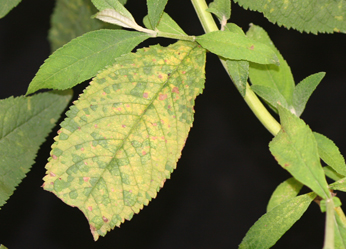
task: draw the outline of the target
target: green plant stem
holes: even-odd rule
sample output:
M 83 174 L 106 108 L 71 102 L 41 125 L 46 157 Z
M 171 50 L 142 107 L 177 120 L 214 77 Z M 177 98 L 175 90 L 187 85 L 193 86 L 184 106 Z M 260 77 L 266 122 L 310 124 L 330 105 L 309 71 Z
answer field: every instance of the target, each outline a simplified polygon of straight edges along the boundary
M 173 39 L 182 40 L 190 41 L 194 42 L 195 40 L 195 36 L 180 35 L 171 33 L 163 32 L 158 30 L 157 33 L 156 37 L 161 37 Z
M 335 220 L 335 216 L 334 203 L 332 199 L 332 198 L 326 200 L 326 218 L 325 233 L 325 237 L 323 249 L 334 249 L 334 234 Z
M 244 98 L 245 101 L 248 105 L 255 115 L 259 120 L 271 134 L 275 136 L 280 130 L 281 126 L 276 120 L 268 111 L 262 103 L 258 98 L 256 94 L 252 90 L 247 82 L 246 88 L 246 92 Z M 208 7 L 205 0 L 191 0 L 196 12 L 205 32 L 207 33 L 209 32 L 218 31 L 218 28 L 210 12 L 206 11 Z M 225 60 L 220 58 L 221 62 L 229 75 L 227 68 Z

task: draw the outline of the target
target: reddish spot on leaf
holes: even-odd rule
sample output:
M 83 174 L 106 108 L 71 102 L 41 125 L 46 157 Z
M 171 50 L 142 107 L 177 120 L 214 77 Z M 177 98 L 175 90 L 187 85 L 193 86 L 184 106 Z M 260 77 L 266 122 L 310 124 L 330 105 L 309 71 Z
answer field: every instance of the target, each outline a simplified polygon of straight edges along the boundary
M 106 92 L 102 92 L 102 95 L 106 95 Z
M 86 208 L 90 211 L 92 211 L 93 207 L 92 209 L 92 206 L 89 206 Z
M 122 127 L 125 128 L 127 126 L 123 124 Z
M 55 173 L 51 172 L 50 171 L 50 176 L 55 177 L 57 175 Z
M 254 45 L 253 45 L 248 49 L 253 50 L 254 50 Z
M 120 107 L 116 109 L 119 111 L 121 111 L 123 109 Z
M 60 130 L 59 129 L 57 133 L 60 134 L 62 132 L 61 129 Z
M 82 147 L 81 150 L 82 151 L 86 150 Z
M 96 123 L 94 126 L 96 129 L 98 127 Z
M 157 59 L 152 59 L 153 62 L 157 61 L 155 60 Z
M 171 109 L 171 107 L 172 106 L 168 105 L 168 109 Z
M 182 71 L 182 74 L 185 74 L 186 72 L 187 71 Z
M 159 100 L 165 100 L 167 98 L 167 94 L 160 94 L 159 96 Z
M 291 165 L 289 163 L 285 163 L 284 166 L 285 167 L 287 167 Z
M 102 218 L 104 222 L 108 222 L 109 221 L 104 215 Z
M 144 151 L 142 151 L 142 155 L 146 155 L 146 152 Z
M 178 87 L 174 87 L 172 90 L 172 92 L 179 94 L 179 88 Z
M 159 73 L 158 78 L 162 79 L 164 77 L 160 74 Z
M 83 177 L 83 180 L 86 182 L 88 182 L 90 178 L 91 177 Z
M 57 159 L 57 156 L 56 155 L 52 155 L 53 160 L 54 159 Z
M 157 123 L 154 123 L 151 125 L 156 126 L 157 126 Z
M 148 93 L 146 92 L 144 93 L 143 94 L 143 98 L 148 98 Z

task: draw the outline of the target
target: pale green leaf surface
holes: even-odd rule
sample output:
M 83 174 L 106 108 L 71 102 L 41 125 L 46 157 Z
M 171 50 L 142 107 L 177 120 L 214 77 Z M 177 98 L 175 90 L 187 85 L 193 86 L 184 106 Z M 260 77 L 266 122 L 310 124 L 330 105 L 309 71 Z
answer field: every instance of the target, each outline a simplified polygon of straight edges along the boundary
M 3 246 L 5 245 L 0 244 L 0 249 L 7 249 L 7 247 Z
M 324 166 L 326 167 L 323 167 L 324 172 L 326 176 L 335 181 L 337 181 L 345 177 L 345 176 L 342 175 L 338 173 L 332 168 L 328 166 Z
M 206 10 L 216 15 L 218 19 L 222 21 L 222 20 L 226 22 L 229 18 L 230 20 L 231 12 L 231 1 L 229 0 L 215 0 L 209 4 L 209 8 Z
M 325 136 L 316 132 L 313 133 L 317 142 L 318 149 L 319 155 L 324 162 L 329 166 L 331 167 L 337 172 L 342 175 L 346 176 L 346 167 L 345 160 L 341 153 L 340 153 L 339 149 L 332 140 L 331 140 Z
M 87 217 L 95 240 L 123 222 L 130 219 L 134 213 L 138 213 L 157 193 L 176 166 L 193 121 L 193 109 L 195 97 L 202 92 L 204 86 L 205 50 L 195 43 L 187 42 L 178 42 L 166 48 L 155 46 L 138 50 L 137 53 L 128 54 L 117 59 L 115 64 L 98 74 L 71 108 L 62 124 L 52 148 L 51 157 L 46 167 L 47 173 L 44 179 L 44 189 L 51 191 L 69 205 L 78 207 Z
M 316 140 L 310 128 L 300 118 L 293 114 L 288 110 L 278 105 L 278 109 L 282 128 L 269 144 L 269 148 L 271 152 L 280 165 L 294 176 L 295 179 L 307 186 L 320 196 L 325 199 L 330 197 L 330 193 L 328 189 L 328 185 L 320 162 Z
M 52 52 L 61 47 L 73 39 L 86 33 L 90 31 L 97 30 L 103 28 L 107 28 L 112 25 L 107 24 L 96 19 L 93 19 L 90 17 L 98 11 L 96 9 L 90 0 L 76 0 L 72 1 L 68 0 L 57 0 L 55 6 L 54 11 L 51 17 L 51 28 L 49 31 L 49 39 L 51 46 Z M 112 28 L 116 26 L 113 25 Z
M 345 192 L 346 192 L 346 177 L 341 179 L 340 179 L 337 181 L 331 184 L 330 183 L 330 188 L 333 190 L 339 190 Z
M 261 64 L 279 64 L 279 59 L 271 48 L 264 44 L 260 42 L 255 41 L 245 36 L 236 33 L 230 32 L 219 31 L 215 31 L 196 37 L 196 41 L 203 47 L 211 52 L 216 54 L 227 59 L 238 60 L 245 60 Z
M 289 107 L 284 96 L 282 96 L 282 95 L 277 88 L 273 88 L 261 85 L 252 85 L 251 88 L 253 91 L 268 103 L 276 110 L 278 104 L 288 109 Z
M 233 82 L 242 96 L 244 97 L 246 92 L 246 84 L 248 79 L 249 71 L 249 63 L 248 61 L 236 60 L 226 60 L 227 69 L 230 76 Z M 225 31 L 233 32 L 238 34 L 241 35 L 245 36 L 245 35 L 241 28 L 235 24 L 233 23 L 227 23 L 225 27 Z
M 296 111 L 297 116 L 300 116 L 303 112 L 305 108 L 306 104 L 310 97 L 313 92 L 321 81 L 325 75 L 325 73 L 324 72 L 320 72 L 309 76 L 300 82 L 295 88 L 293 94 L 293 104 L 294 108 Z
M 293 76 L 291 72 L 290 68 L 271 40 L 267 33 L 264 29 L 260 27 L 252 24 L 247 33 L 247 37 L 264 44 L 271 48 L 274 51 L 278 58 L 281 66 L 273 65 L 263 65 L 252 63 L 250 63 L 250 68 L 249 75 L 252 85 L 260 85 L 268 87 L 275 89 L 276 88 L 286 100 L 287 104 L 291 106 L 292 102 L 294 88 L 295 86 Z
M 316 196 L 313 192 L 308 194 L 302 195 L 288 200 L 275 207 L 261 217 L 249 230 L 239 246 L 239 249 L 250 249 L 254 248 L 259 249 L 267 249 L 273 246 L 282 236 L 285 232 L 291 228 L 294 223 L 300 219 L 311 203 Z
M 113 9 L 115 10 L 122 15 L 130 19 L 131 20 L 135 21 L 132 15 L 123 5 L 124 1 L 126 4 L 126 1 L 112 0 L 91 0 L 95 7 L 100 11 L 102 11 L 106 9 Z
M 1 0 L 0 3 L 0 18 L 3 18 L 5 16 L 15 7 L 22 1 L 20 0 Z
M 162 32 L 170 33 L 180 35 L 187 35 L 180 27 L 167 13 L 163 12 L 163 13 L 159 22 L 157 26 L 156 25 L 156 29 Z M 144 25 L 149 29 L 152 29 L 148 16 L 145 16 L 143 20 Z
M 345 226 L 336 212 L 335 215 L 335 249 L 342 249 L 346 248 L 346 228 Z
M 273 23 L 277 23 L 279 26 L 283 26 L 287 28 L 293 28 L 299 31 L 311 32 L 315 34 L 318 32 L 326 33 L 339 32 L 346 32 L 346 19 L 345 15 L 346 11 L 346 2 L 342 0 L 274 0 L 270 1 L 266 0 L 236 0 L 234 1 L 244 8 L 262 12 L 267 19 Z
M 148 16 L 151 28 L 152 29 L 154 30 L 158 24 L 158 23 L 160 20 L 163 13 L 165 7 L 168 1 L 169 0 L 147 0 L 148 14 Z
M 303 186 L 301 183 L 292 177 L 278 185 L 278 186 L 273 193 L 268 203 L 267 208 L 267 212 L 268 212 L 274 208 L 282 203 L 291 199 L 297 196 Z
M 40 68 L 36 75 L 30 84 L 27 93 L 27 95 L 41 89 L 57 89 L 61 90 L 71 88 L 76 85 L 95 76 L 99 70 L 103 69 L 104 67 L 113 63 L 115 58 L 131 51 L 141 42 L 150 37 L 148 35 L 140 32 L 120 30 L 98 30 L 87 33 L 80 37 L 76 38 L 53 53 Z
M 59 118 L 61 113 L 66 107 L 72 96 L 71 91 L 53 92 L 43 93 L 29 97 L 25 97 L 21 96 L 16 98 L 10 97 L 6 99 L 0 100 L 0 182 L 0 207 L 4 205 L 6 201 L 13 193 L 15 189 L 28 172 L 35 159 L 39 147 L 53 127 Z

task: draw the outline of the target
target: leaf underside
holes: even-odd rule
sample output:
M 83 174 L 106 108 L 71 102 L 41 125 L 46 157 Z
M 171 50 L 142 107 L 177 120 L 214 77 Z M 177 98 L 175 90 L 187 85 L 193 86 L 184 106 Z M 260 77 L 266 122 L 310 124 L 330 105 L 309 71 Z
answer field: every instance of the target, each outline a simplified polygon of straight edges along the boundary
M 25 98 L 24 96 L 15 98 L 11 97 L 0 101 L 0 183 L 0 207 L 5 204 L 6 200 L 11 196 L 16 187 L 26 175 L 34 161 L 37 152 L 40 146 L 59 118 L 61 113 L 66 107 L 72 96 L 71 90 L 63 92 L 53 92 L 43 93 Z
M 178 42 L 166 48 L 155 46 L 138 50 L 137 53 L 131 53 L 117 59 L 115 64 L 97 75 L 88 87 L 67 113 L 67 117 L 62 124 L 52 148 L 51 157 L 46 167 L 47 173 L 44 179 L 44 189 L 52 192 L 69 205 L 78 207 L 85 215 L 89 222 L 95 240 L 123 222 L 131 219 L 134 213 L 138 213 L 157 193 L 176 166 L 193 121 L 193 109 L 195 97 L 203 91 L 204 84 L 205 50 L 194 43 L 186 42 Z

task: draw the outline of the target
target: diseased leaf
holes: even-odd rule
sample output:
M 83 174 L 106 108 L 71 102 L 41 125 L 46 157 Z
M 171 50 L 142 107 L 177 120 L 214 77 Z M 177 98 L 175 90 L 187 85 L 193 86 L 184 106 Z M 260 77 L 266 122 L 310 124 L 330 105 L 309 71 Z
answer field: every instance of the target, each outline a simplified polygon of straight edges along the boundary
M 274 208 L 282 203 L 291 199 L 297 196 L 303 186 L 303 184 L 302 184 L 292 177 L 278 185 L 278 186 L 273 193 L 268 203 L 267 208 L 267 212 L 268 212 Z
M 196 41 L 203 47 L 211 52 L 216 54 L 227 59 L 236 60 L 245 60 L 262 64 L 279 64 L 279 61 L 275 53 L 266 45 L 248 38 L 236 33 L 230 32 L 219 31 L 215 31 L 196 37 Z
M 342 175 L 338 173 L 332 168 L 328 166 L 324 166 L 326 167 L 323 167 L 323 169 L 325 173 L 326 176 L 335 181 L 337 181 L 345 177 L 345 176 Z
M 317 142 L 318 149 L 319 155 L 324 162 L 329 166 L 331 167 L 337 172 L 342 175 L 346 176 L 346 167 L 345 160 L 341 153 L 340 153 L 339 149 L 332 140 L 331 140 L 325 136 L 316 132 L 313 133 Z
M 0 207 L 4 205 L 9 197 L 12 195 L 15 189 L 28 172 L 33 163 L 40 145 L 51 130 L 55 126 L 55 122 L 59 119 L 61 113 L 66 107 L 72 96 L 71 90 L 63 92 L 51 92 L 43 93 L 29 97 L 25 97 L 21 96 L 16 98 L 10 97 L 6 99 L 0 100 L 0 183 Z
M 346 32 L 346 20 L 345 16 L 346 10 L 346 2 L 343 0 L 296 0 L 292 1 L 282 0 L 270 0 L 272 1 L 264 0 L 235 0 L 239 5 L 246 9 L 262 12 L 267 19 L 271 22 L 287 28 L 293 28 L 299 31 L 311 32 L 315 34 L 318 32 L 323 33 L 342 32 Z
M 165 7 L 168 1 L 169 0 L 147 0 L 148 13 L 148 17 L 150 24 L 150 29 L 152 29 L 154 30 L 158 24 L 159 20 L 160 20 L 163 13 Z
M 229 18 L 230 20 L 231 12 L 231 1 L 229 0 L 215 0 L 209 4 L 209 8 L 206 10 L 216 15 L 219 20 L 226 23 Z
M 156 29 L 162 32 L 170 33 L 180 35 L 187 35 L 180 27 L 167 13 L 163 12 L 163 13 L 159 22 L 157 26 L 156 25 Z M 143 20 L 144 25 L 149 29 L 152 29 L 151 25 L 149 21 L 148 16 L 145 16 Z
M 121 224 L 125 219 L 130 220 L 134 213 L 138 213 L 157 193 L 175 168 L 193 121 L 193 109 L 195 97 L 202 92 L 204 86 L 205 50 L 195 43 L 187 42 L 178 42 L 166 48 L 157 45 L 117 58 L 115 64 L 97 75 L 88 87 L 67 113 L 67 118 L 63 122 L 53 145 L 50 159 L 46 166 L 47 174 L 44 179 L 44 189 L 52 192 L 69 205 L 78 207 L 88 219 L 93 236 L 96 241 L 100 235 L 104 236 L 108 231 Z
M 321 197 L 324 199 L 330 198 L 330 193 L 328 187 L 320 161 L 318 153 L 317 143 L 311 130 L 303 121 L 286 109 L 280 106 L 278 106 L 282 129 L 280 131 L 269 144 L 270 151 L 281 166 L 292 174 L 297 180 L 310 188 Z
M 322 72 L 321 73 L 317 73 L 309 76 L 300 82 L 295 88 L 293 94 L 293 104 L 294 108 L 296 111 L 297 116 L 300 116 L 303 112 L 305 108 L 307 102 L 311 95 L 325 75 L 325 74 L 326 73 Z
M 31 94 L 41 89 L 57 89 L 61 90 L 71 88 L 76 85 L 95 76 L 98 71 L 113 63 L 115 58 L 129 52 L 133 49 L 141 42 L 150 37 L 146 34 L 134 31 L 116 30 L 99 30 L 87 33 L 73 40 L 52 54 L 40 68 L 36 75 L 30 84 L 28 89 L 27 94 Z
M 288 200 L 275 207 L 261 217 L 249 230 L 239 246 L 239 249 L 247 249 L 251 248 L 262 249 L 267 249 L 273 246 L 282 236 L 285 232 L 291 228 L 294 223 L 300 219 L 311 203 L 316 196 L 313 192 L 308 194 L 302 195 Z
M 22 1 L 20 0 L 2 0 L 0 4 L 0 18 L 3 18 L 5 16 L 15 7 Z
M 291 72 L 290 68 L 287 63 L 279 52 L 276 48 L 268 35 L 264 29 L 260 27 L 252 24 L 247 33 L 247 37 L 264 44 L 271 48 L 275 53 L 279 60 L 280 66 L 267 64 L 263 65 L 252 63 L 250 63 L 250 68 L 249 75 L 252 85 L 259 85 L 267 87 L 274 89 L 277 89 L 286 100 L 288 106 L 292 106 L 293 91 L 295 86 L 293 76 Z

